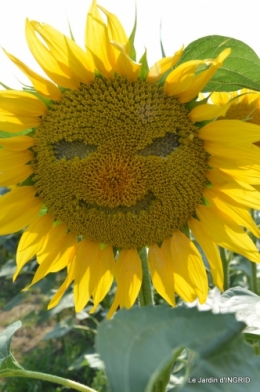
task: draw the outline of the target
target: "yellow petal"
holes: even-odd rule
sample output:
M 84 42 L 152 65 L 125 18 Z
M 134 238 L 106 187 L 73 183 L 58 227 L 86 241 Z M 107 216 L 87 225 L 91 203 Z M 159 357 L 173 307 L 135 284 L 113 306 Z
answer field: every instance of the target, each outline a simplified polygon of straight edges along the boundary
M 40 123 L 40 118 L 36 117 L 27 117 L 15 115 L 11 115 L 0 111 L 0 128 L 2 131 L 14 133 L 25 130 L 29 128 L 37 127 Z
M 35 31 L 37 31 L 45 42 L 50 51 L 51 55 L 55 58 L 63 72 L 65 73 L 67 77 L 72 79 L 73 81 L 82 82 L 87 84 L 91 83 L 94 79 L 94 65 L 92 57 L 88 55 L 71 39 L 67 37 L 52 27 L 46 24 L 42 24 L 35 21 L 30 21 L 31 24 Z
M 235 184 L 238 189 L 239 187 L 238 183 L 227 174 L 222 171 L 218 169 L 208 169 L 205 174 L 206 176 L 210 181 L 213 186 L 214 184 L 214 188 L 217 187 L 221 187 L 227 184 L 227 183 L 234 182 L 234 186 Z
M 117 52 L 114 67 L 115 71 L 121 76 L 126 76 L 128 80 L 132 81 L 136 81 L 138 78 L 141 67 L 141 64 L 137 63 L 130 58 L 126 52 L 125 46 L 118 43 L 114 41 L 111 41 L 112 45 L 116 48 L 115 51 Z
M 235 222 L 251 231 L 256 237 L 260 237 L 260 231 L 251 216 L 247 208 L 237 205 L 231 204 L 230 205 L 225 195 L 223 199 L 221 192 L 209 188 L 205 188 L 203 194 L 206 198 L 210 205 L 214 205 L 218 209 L 222 211 L 222 213 L 226 214 L 226 217 L 232 221 Z
M 218 105 L 226 105 L 232 98 L 232 97 L 231 93 L 223 92 L 213 92 L 210 96 L 211 101 L 215 104 Z
M 80 312 L 85 306 L 89 300 L 94 290 L 95 290 L 98 278 L 96 276 L 97 267 L 98 261 L 101 256 L 101 252 L 99 243 L 90 241 L 85 239 L 79 243 L 76 254 L 75 277 L 74 288 L 75 304 L 76 312 Z
M 223 279 L 224 279 L 222 263 L 219 252 L 218 248 L 214 242 L 209 238 L 207 236 L 198 220 L 190 218 L 188 224 L 194 235 L 197 241 L 206 255 L 210 267 L 214 285 L 218 287 L 223 292 Z
M 26 65 L 21 61 L 14 56 L 9 53 L 5 50 L 4 51 L 11 61 L 13 61 L 25 75 L 29 78 L 35 89 L 40 95 L 48 99 L 55 100 L 59 100 L 63 97 L 60 91 L 56 85 L 55 85 L 50 81 L 39 75 L 33 71 Z
M 8 90 L 0 91 L 0 107 L 1 113 L 8 115 L 15 115 L 25 117 L 37 117 L 43 115 L 47 112 L 47 108 L 45 104 L 38 98 L 33 94 L 21 91 Z
M 24 232 L 20 239 L 18 247 L 16 256 L 17 264 L 17 269 L 13 277 L 14 281 L 25 264 L 40 250 L 46 235 L 49 231 L 53 223 L 53 218 L 51 214 L 45 214 L 34 220 L 27 228 Z
M 260 162 L 260 151 L 259 147 L 255 146 L 256 145 L 242 146 L 242 145 L 238 147 L 233 145 L 227 146 L 213 142 L 208 141 L 204 141 L 204 149 L 208 152 L 213 156 L 224 158 L 226 160 L 230 161 L 237 166 L 251 165 Z
M 154 286 L 157 291 L 170 305 L 175 306 L 175 298 L 174 275 L 173 264 L 171 260 L 167 256 L 162 249 L 159 248 L 157 244 L 154 244 L 149 247 L 148 260 L 149 269 L 151 274 L 152 281 Z
M 44 265 L 45 263 L 46 267 L 49 263 L 48 269 L 47 267 L 45 274 L 47 274 L 51 272 L 57 272 L 61 270 L 67 266 L 71 261 L 74 258 L 76 250 L 77 239 L 74 233 L 70 232 L 66 236 L 60 244 L 52 256 L 53 257 L 48 256 L 43 262 L 38 269 L 42 269 L 42 271 L 46 268 Z
M 206 60 L 191 60 L 180 65 L 170 73 L 167 77 L 165 82 L 164 89 L 165 93 L 169 96 L 178 95 L 182 92 L 187 90 L 190 86 L 194 77 L 195 72 L 198 66 L 208 63 Z
M 15 136 L 13 137 L 7 138 L 3 139 L 5 138 L 0 139 L 0 145 L 5 147 L 6 150 L 15 151 L 20 151 L 25 150 L 33 146 L 34 144 L 34 138 L 27 136 Z
M 231 49 L 226 49 L 220 53 L 217 57 L 216 60 L 212 60 L 210 61 L 211 65 L 210 66 L 207 70 L 203 71 L 198 75 L 194 77 L 188 89 L 179 94 L 179 98 L 180 102 L 185 103 L 190 101 L 199 94 L 199 93 L 206 85 L 219 68 L 223 65 L 224 60 L 227 58 L 231 51 Z
M 124 29 L 121 23 L 117 17 L 113 14 L 109 12 L 103 7 L 99 5 L 98 4 L 98 8 L 102 10 L 105 14 L 107 17 L 108 24 L 107 28 L 108 34 L 110 41 L 115 41 L 121 44 L 127 45 L 126 49 L 126 53 L 129 54 L 129 49 L 128 38 Z
M 36 191 L 35 187 L 25 186 L 17 188 L 6 194 L 0 198 L 0 234 L 3 235 L 9 234 L 20 230 L 32 222 L 35 218 L 41 209 L 42 203 L 41 199 L 35 196 Z
M 192 282 L 194 290 L 201 304 L 206 301 L 208 293 L 208 286 L 207 277 L 204 265 L 200 254 L 195 246 L 191 240 L 186 237 L 183 233 L 178 230 L 175 230 L 171 239 L 171 250 L 172 258 L 174 265 L 175 274 L 182 278 L 182 280 L 189 282 L 190 281 Z M 177 286 L 176 289 L 177 292 Z
M 242 228 L 237 224 L 228 220 L 222 212 L 213 206 L 208 207 L 204 206 L 198 206 L 196 209 L 197 216 L 199 217 L 203 230 L 211 240 L 221 246 L 244 256 L 250 260 L 256 262 L 260 262 L 260 256 L 257 249 L 254 244 Z
M 68 273 L 66 278 L 62 285 L 60 287 L 52 298 L 48 305 L 48 310 L 52 309 L 53 307 L 57 306 L 65 292 L 68 288 L 74 279 L 75 275 L 75 256 L 74 258 L 68 266 Z
M 129 55 L 130 53 L 130 46 L 128 38 L 124 29 L 117 17 L 113 14 L 108 12 L 104 7 L 98 6 L 105 14 L 108 22 L 107 29 L 108 38 L 112 46 L 108 47 L 109 60 L 113 67 L 116 72 L 121 76 L 125 76 L 131 81 L 136 81 L 139 75 L 141 65 L 132 60 Z M 114 52 L 112 57 L 111 50 Z
M 237 120 L 220 120 L 213 122 L 209 123 L 199 130 L 199 136 L 201 139 L 223 144 L 230 144 L 233 146 L 241 146 L 250 144 L 256 142 L 260 140 L 260 126 L 253 124 Z
M 97 259 L 96 265 L 96 269 L 97 283 L 92 295 L 93 295 L 94 305 L 90 312 L 91 313 L 95 312 L 98 305 L 103 299 L 108 292 L 113 282 L 115 265 L 113 250 L 111 246 L 106 246 L 101 252 L 101 257 Z
M 184 46 L 182 46 L 182 47 L 179 51 L 175 52 L 173 56 L 166 57 L 161 59 L 154 64 L 149 70 L 148 76 L 147 77 L 146 82 L 149 83 L 155 82 L 159 80 L 165 72 L 166 72 L 178 62 L 183 54 Z
M 73 233 L 69 233 L 59 242 L 54 250 L 48 254 L 48 255 L 42 262 L 39 266 L 30 285 L 25 288 L 26 290 L 33 285 L 42 279 L 48 274 L 52 272 L 57 272 L 61 270 L 67 266 L 73 259 L 75 255 L 75 251 L 76 239 L 75 235 Z
M 109 319 L 115 310 L 116 310 L 115 305 L 121 308 L 131 308 L 136 300 L 141 287 L 142 279 L 142 268 L 140 259 L 136 249 L 124 249 L 120 252 L 119 256 L 116 262 L 115 273 L 117 284 L 117 290 L 116 295 L 108 315 Z
M 229 183 L 222 186 L 221 185 L 217 185 L 213 188 L 218 190 L 222 193 L 223 193 L 242 205 L 246 206 L 246 207 L 255 209 L 259 209 L 260 201 L 260 193 L 254 188 L 248 184 L 244 183 L 240 181 L 234 181 Z
M 260 183 L 260 166 L 256 165 L 245 166 L 240 168 L 235 164 L 234 163 L 229 161 L 222 157 L 214 157 L 210 156 L 208 160 L 209 165 L 214 168 L 218 168 L 220 171 L 225 173 L 229 175 L 232 179 L 240 181 L 251 184 L 251 185 L 258 184 Z
M 113 316 L 117 309 L 120 305 L 120 302 L 118 293 L 116 291 L 116 294 L 112 304 L 106 317 L 108 319 L 109 319 Z
M 179 266 L 176 264 L 176 260 L 173 260 L 173 258 L 171 248 L 171 238 L 168 238 L 163 241 L 161 249 L 171 262 L 173 266 L 175 291 L 184 301 L 189 302 L 193 302 L 197 297 L 192 280 L 190 279 L 188 271 L 187 272 L 185 278 L 182 275 L 179 270 Z
M 86 33 L 85 43 L 87 48 L 92 55 L 94 60 L 95 66 L 100 73 L 104 76 L 108 78 L 112 77 L 114 73 L 113 65 L 115 60 L 114 57 L 114 52 L 109 39 L 107 27 L 101 17 L 96 4 L 96 0 L 93 0 L 91 5 L 87 16 Z
M 37 253 L 37 260 L 40 265 L 46 258 L 51 253 L 55 251 L 55 250 L 59 245 L 62 240 L 66 235 L 67 229 L 66 225 L 62 224 L 59 224 L 54 227 L 51 228 L 46 234 L 40 250 Z
M 12 168 L 16 169 L 19 165 L 23 165 L 25 164 L 32 159 L 33 155 L 31 151 L 27 150 L 23 151 L 18 151 L 16 152 L 10 151 L 4 148 L 0 150 L 0 173 L 3 169 L 3 171 L 12 169 Z
M 27 19 L 26 22 L 26 35 L 27 43 L 34 57 L 44 71 L 57 85 L 62 86 L 66 88 L 77 89 L 80 83 L 76 80 L 72 80 L 64 71 L 59 63 L 50 51 L 42 42 L 35 33 L 35 29 L 32 23 Z
M 28 178 L 32 173 L 33 175 L 33 170 L 31 166 L 29 165 L 22 165 L 24 166 L 19 165 L 18 164 L 16 169 L 13 164 L 11 169 L 7 167 L 7 170 L 0 172 L 0 185 L 3 186 L 9 186 L 18 184 L 22 182 Z
M 190 118 L 192 122 L 197 122 L 209 120 L 214 119 L 221 116 L 225 116 L 225 115 L 227 111 L 230 107 L 231 106 L 231 102 L 223 106 L 221 106 L 210 104 L 202 104 L 197 106 L 193 108 L 189 114 L 189 118 Z

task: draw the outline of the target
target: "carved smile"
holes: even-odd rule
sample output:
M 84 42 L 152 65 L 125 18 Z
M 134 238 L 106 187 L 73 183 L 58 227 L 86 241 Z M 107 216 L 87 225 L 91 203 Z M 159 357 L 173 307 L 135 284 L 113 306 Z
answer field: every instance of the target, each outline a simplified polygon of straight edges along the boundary
M 120 206 L 112 208 L 103 206 L 99 206 L 98 204 L 94 203 L 90 203 L 85 200 L 81 199 L 79 202 L 79 207 L 84 207 L 88 210 L 95 209 L 106 214 L 110 215 L 114 215 L 120 213 L 126 214 L 129 213 L 138 215 L 141 211 L 147 211 L 156 199 L 155 195 L 150 191 L 149 191 L 142 200 L 138 201 L 135 205 L 129 207 L 125 206 Z

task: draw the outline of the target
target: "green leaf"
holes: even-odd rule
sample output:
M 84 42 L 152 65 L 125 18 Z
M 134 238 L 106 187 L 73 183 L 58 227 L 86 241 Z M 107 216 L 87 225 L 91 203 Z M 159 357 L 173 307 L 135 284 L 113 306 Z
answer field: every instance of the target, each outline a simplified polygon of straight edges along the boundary
M 15 359 L 12 354 L 10 350 L 10 346 L 12 337 L 15 332 L 20 328 L 22 324 L 21 321 L 17 321 L 9 326 L 0 333 L 0 375 L 4 376 L 5 374 L 13 371 L 14 370 L 23 370 L 23 369 Z
M 6 263 L 4 264 L 0 270 L 0 277 L 4 277 L 11 278 L 16 270 L 17 266 L 15 260 L 13 259 L 9 259 L 11 260 L 6 261 Z
M 147 60 L 147 51 L 145 48 L 145 51 L 141 58 L 140 57 L 139 63 L 143 64 L 141 66 L 139 77 L 144 80 L 146 80 L 149 70 L 149 66 Z
M 56 339 L 61 337 L 69 333 L 73 328 L 73 318 L 70 316 L 60 322 L 56 324 L 52 331 L 51 331 L 44 336 L 42 340 Z
M 16 306 L 20 304 L 25 298 L 25 293 L 23 292 L 21 293 L 20 293 L 15 296 L 5 305 L 3 309 L 4 311 L 8 311 L 12 309 Z
M 260 358 L 253 355 L 253 351 L 251 347 L 244 342 L 242 336 L 238 336 L 232 341 L 221 348 L 221 350 L 209 352 L 208 350 L 206 357 L 201 351 L 201 356 L 194 364 L 187 380 L 187 384 L 180 390 L 183 392 L 219 392 L 220 390 L 224 392 L 245 392 L 243 391 L 256 392 L 259 388 L 259 378 Z
M 260 316 L 259 312 L 260 306 L 260 297 L 254 293 L 248 290 L 241 287 L 236 287 L 230 289 L 223 293 L 220 298 L 219 305 L 221 313 L 235 312 L 237 319 L 246 323 L 248 327 L 245 330 L 246 333 L 252 333 L 260 335 Z
M 161 373 L 178 353 L 185 347 L 197 352 L 209 346 L 217 347 L 223 345 L 243 330 L 244 324 L 238 323 L 233 315 L 214 315 L 210 312 L 200 312 L 196 309 L 161 307 L 148 306 L 144 308 L 133 308 L 127 311 L 123 310 L 119 311 L 112 320 L 102 322 L 99 327 L 96 343 L 97 349 L 105 365 L 109 382 L 113 392 L 149 392 Z
M 135 16 L 134 25 L 131 33 L 129 39 L 130 48 L 130 52 L 129 55 L 132 60 L 136 61 L 136 52 L 134 44 L 135 34 L 136 34 L 137 22 L 137 10 L 135 5 Z
M 242 41 L 228 37 L 216 35 L 211 36 L 207 36 L 194 41 L 186 47 L 178 65 L 190 60 L 199 59 L 216 58 L 217 55 L 226 48 L 231 48 L 231 53 L 224 62 L 223 66 L 219 68 L 208 84 L 205 86 L 204 91 L 231 91 L 238 90 L 242 88 L 247 88 L 260 91 L 260 60 L 255 52 L 247 45 Z

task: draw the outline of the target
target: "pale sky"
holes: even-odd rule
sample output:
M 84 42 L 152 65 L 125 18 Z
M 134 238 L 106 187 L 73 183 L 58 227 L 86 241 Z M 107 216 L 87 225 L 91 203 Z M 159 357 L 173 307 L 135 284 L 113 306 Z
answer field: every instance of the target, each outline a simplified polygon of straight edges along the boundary
M 99 4 L 118 16 L 128 34 L 132 31 L 134 21 L 135 3 L 137 4 L 138 22 L 137 26 L 136 45 L 138 57 L 140 58 L 146 46 L 148 53 L 148 61 L 150 66 L 161 57 L 159 41 L 160 21 L 162 24 L 162 37 L 165 49 L 167 55 L 171 55 L 184 44 L 186 46 L 195 39 L 208 35 L 218 34 L 239 39 L 248 44 L 260 57 L 260 24 L 259 20 L 260 10 L 259 0 L 138 0 L 99 0 Z M 69 35 L 67 19 L 69 20 L 76 42 L 84 48 L 84 35 L 86 16 L 91 0 L 0 0 L 0 46 L 16 56 L 37 72 L 45 75 L 33 58 L 26 44 L 24 29 L 26 17 L 49 24 L 64 33 Z M 6 57 L 0 49 L 0 81 L 15 89 L 21 89 L 20 81 L 26 84 L 30 84 L 28 80 Z

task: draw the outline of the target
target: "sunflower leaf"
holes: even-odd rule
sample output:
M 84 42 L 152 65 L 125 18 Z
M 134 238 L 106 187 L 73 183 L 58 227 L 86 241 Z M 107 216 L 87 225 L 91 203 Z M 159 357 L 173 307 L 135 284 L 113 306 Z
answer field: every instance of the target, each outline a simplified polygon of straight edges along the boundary
M 10 350 L 11 338 L 12 340 L 13 335 L 21 326 L 22 325 L 20 321 L 17 321 L 9 326 L 0 333 L 0 374 L 1 376 L 5 376 L 6 374 L 11 373 L 15 370 L 23 370 L 23 369 L 15 359 L 12 354 Z
M 196 309 L 179 308 L 173 309 L 165 306 L 156 308 L 149 306 L 141 309 L 137 308 L 119 311 L 112 320 L 102 322 L 99 328 L 96 342 L 98 351 L 105 365 L 109 382 L 113 392 L 150 392 L 153 385 L 163 371 L 181 351 L 185 347 L 201 355 L 204 361 L 214 356 L 219 350 L 223 350 L 229 342 L 236 338 L 245 325 L 236 321 L 234 315 L 214 315 L 210 312 L 200 312 Z M 228 375 L 227 371 L 222 375 Z
M 215 352 L 210 353 L 206 356 L 201 355 L 199 359 L 198 357 L 190 370 L 190 376 L 188 377 L 187 384 L 180 391 L 185 392 L 214 392 L 224 391 L 233 392 L 244 392 L 245 390 L 253 392 L 259 389 L 259 374 L 260 358 L 253 355 L 252 348 L 244 342 L 242 336 L 238 336 L 219 350 Z
M 242 88 L 246 88 L 260 91 L 260 60 L 255 52 L 248 45 L 241 41 L 233 38 L 216 35 L 211 36 L 206 36 L 192 42 L 186 47 L 178 65 L 187 61 L 198 59 L 216 58 L 217 55 L 226 48 L 231 48 L 231 53 L 225 61 L 222 67 L 220 67 L 210 81 L 203 90 L 206 91 L 231 91 L 238 90 Z
M 255 335 L 260 335 L 260 311 L 259 313 L 260 305 L 260 297 L 254 293 L 248 290 L 241 287 L 235 287 L 228 290 L 221 295 L 219 304 L 221 313 L 229 313 L 233 312 L 236 313 L 236 318 L 240 321 L 246 322 L 247 326 L 245 332 L 251 333 Z

